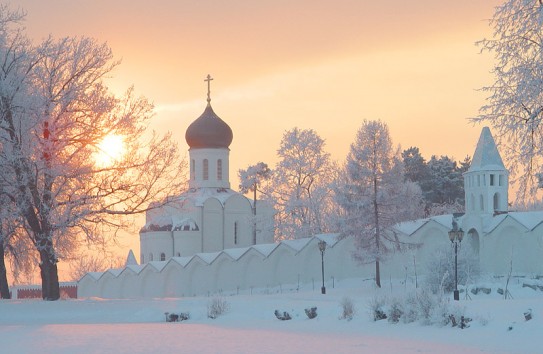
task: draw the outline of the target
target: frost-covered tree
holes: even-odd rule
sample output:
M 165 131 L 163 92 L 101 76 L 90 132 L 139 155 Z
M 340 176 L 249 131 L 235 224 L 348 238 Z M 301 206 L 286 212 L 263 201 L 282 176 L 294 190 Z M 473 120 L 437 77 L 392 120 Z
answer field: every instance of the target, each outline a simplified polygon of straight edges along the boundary
M 30 239 L 39 257 L 43 298 L 54 301 L 60 297 L 57 264 L 59 257 L 66 257 L 83 242 L 103 242 L 125 224 L 122 215 L 144 212 L 152 200 L 167 201 L 166 196 L 178 194 L 183 184 L 184 165 L 179 160 L 177 149 L 168 135 L 161 137 L 154 134 L 146 138 L 146 131 L 154 107 L 144 98 L 135 97 L 133 89 L 129 89 L 123 97 L 118 97 L 109 92 L 104 81 L 119 63 L 112 60 L 111 49 L 88 38 L 47 39 L 38 45 L 30 45 L 19 28 L 10 29 L 12 15 L 5 6 L 0 11 L 0 24 L 7 24 L 0 32 L 0 137 L 1 145 L 0 156 L 2 192 L 14 205 L 13 218 L 22 220 L 23 230 L 19 231 Z M 101 142 L 109 136 L 124 137 L 124 154 L 105 164 L 97 162 Z
M 253 191 L 253 204 L 252 208 L 253 214 L 253 243 L 256 244 L 257 222 L 256 216 L 257 214 L 257 191 L 262 193 L 261 185 L 266 182 L 271 178 L 272 172 L 266 163 L 260 162 L 254 165 L 250 165 L 246 170 L 240 169 L 238 172 L 240 183 L 239 187 L 241 193 L 245 194 Z
M 494 83 L 481 89 L 488 94 L 486 104 L 481 107 L 479 115 L 471 121 L 491 124 L 509 169 L 518 184 L 517 202 L 531 202 L 535 196 L 542 170 L 543 154 L 543 0 L 508 0 L 496 7 L 490 25 L 493 29 L 493 38 L 480 40 L 478 44 L 483 52 L 487 51 L 493 54 L 496 62 L 493 71 Z
M 265 194 L 276 208 L 276 239 L 290 239 L 308 236 L 328 231 L 325 222 L 325 213 L 332 199 L 328 185 L 332 176 L 333 164 L 330 159 L 330 154 L 324 151 L 325 142 L 313 129 L 303 129 L 295 128 L 284 133 L 277 153 L 279 160 L 273 172 L 271 181 L 264 190 Z
M 345 167 L 345 179 L 342 185 L 336 187 L 336 198 L 338 203 L 344 211 L 345 220 L 341 228 L 342 235 L 354 237 L 357 245 L 356 259 L 362 263 L 375 263 L 375 279 L 377 286 L 381 287 L 380 276 L 380 262 L 388 252 L 399 245 L 397 240 L 393 237 L 392 226 L 399 222 L 416 218 L 422 214 L 423 205 L 421 192 L 419 186 L 410 181 L 405 181 L 403 166 L 399 152 L 393 148 L 388 126 L 383 121 L 365 121 L 358 131 L 355 141 L 350 148 Z

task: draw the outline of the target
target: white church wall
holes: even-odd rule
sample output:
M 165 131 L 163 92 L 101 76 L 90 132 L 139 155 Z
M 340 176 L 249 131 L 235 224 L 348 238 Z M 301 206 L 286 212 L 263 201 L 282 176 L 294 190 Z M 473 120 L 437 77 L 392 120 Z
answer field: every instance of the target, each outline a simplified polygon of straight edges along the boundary
M 198 231 L 174 231 L 173 234 L 175 242 L 175 254 L 171 257 L 182 257 L 191 256 L 195 254 L 203 251 L 202 238 L 201 236 L 202 234 L 200 230 Z
M 225 218 L 224 245 L 224 249 L 239 247 L 246 247 L 252 245 L 252 226 L 250 217 L 252 213 L 251 205 L 247 198 L 241 195 L 234 195 L 227 199 L 224 205 L 224 220 Z
M 223 237 L 224 233 L 224 217 L 222 204 L 216 198 L 210 198 L 205 201 L 203 208 L 203 222 L 202 227 L 203 241 L 203 252 L 216 252 L 224 249 L 224 241 Z
M 188 182 L 191 188 L 207 187 L 222 188 L 230 188 L 229 177 L 229 149 L 225 148 L 192 148 L 189 150 L 191 161 L 194 160 L 194 175 L 191 170 L 191 180 Z M 207 160 L 208 168 L 206 180 L 204 172 L 204 160 Z M 221 159 L 222 169 L 222 176 L 219 176 L 218 171 L 218 162 Z

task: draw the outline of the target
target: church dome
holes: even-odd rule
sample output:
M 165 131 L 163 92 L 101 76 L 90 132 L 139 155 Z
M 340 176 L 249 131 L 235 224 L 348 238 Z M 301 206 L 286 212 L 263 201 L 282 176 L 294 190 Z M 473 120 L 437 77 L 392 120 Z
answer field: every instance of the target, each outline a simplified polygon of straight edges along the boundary
M 233 134 L 231 128 L 220 118 L 216 115 L 209 103 L 199 119 L 197 119 L 187 128 L 185 136 L 186 141 L 190 148 L 228 148 L 233 139 Z

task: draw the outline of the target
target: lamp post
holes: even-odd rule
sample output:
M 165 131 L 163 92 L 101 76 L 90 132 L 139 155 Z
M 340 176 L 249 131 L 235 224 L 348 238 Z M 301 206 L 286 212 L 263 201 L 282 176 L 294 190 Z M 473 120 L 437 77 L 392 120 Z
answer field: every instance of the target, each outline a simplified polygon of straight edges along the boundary
M 457 270 L 458 266 L 457 261 L 458 246 L 461 242 L 463 238 L 464 234 L 463 230 L 457 228 L 457 224 L 453 222 L 453 228 L 452 230 L 448 232 L 449 238 L 451 242 L 454 247 L 455 259 L 455 281 L 454 300 L 459 301 L 458 279 L 457 274 Z
M 321 257 L 322 277 L 322 283 L 321 292 L 322 294 L 326 294 L 326 290 L 324 280 L 324 254 L 326 249 L 326 245 L 327 245 L 325 241 L 321 240 L 320 242 L 319 240 L 318 246 L 321 253 Z

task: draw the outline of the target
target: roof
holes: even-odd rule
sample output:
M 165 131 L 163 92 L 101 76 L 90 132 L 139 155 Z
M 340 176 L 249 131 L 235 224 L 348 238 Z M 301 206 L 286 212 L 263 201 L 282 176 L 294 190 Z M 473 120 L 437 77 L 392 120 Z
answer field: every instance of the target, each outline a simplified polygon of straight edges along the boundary
M 186 131 L 185 138 L 190 148 L 228 148 L 233 139 L 233 134 L 231 128 L 220 118 L 216 115 L 209 102 L 202 115 L 189 125 Z
M 486 170 L 506 170 L 496 145 L 489 128 L 487 127 L 483 127 L 471 164 L 468 172 Z

